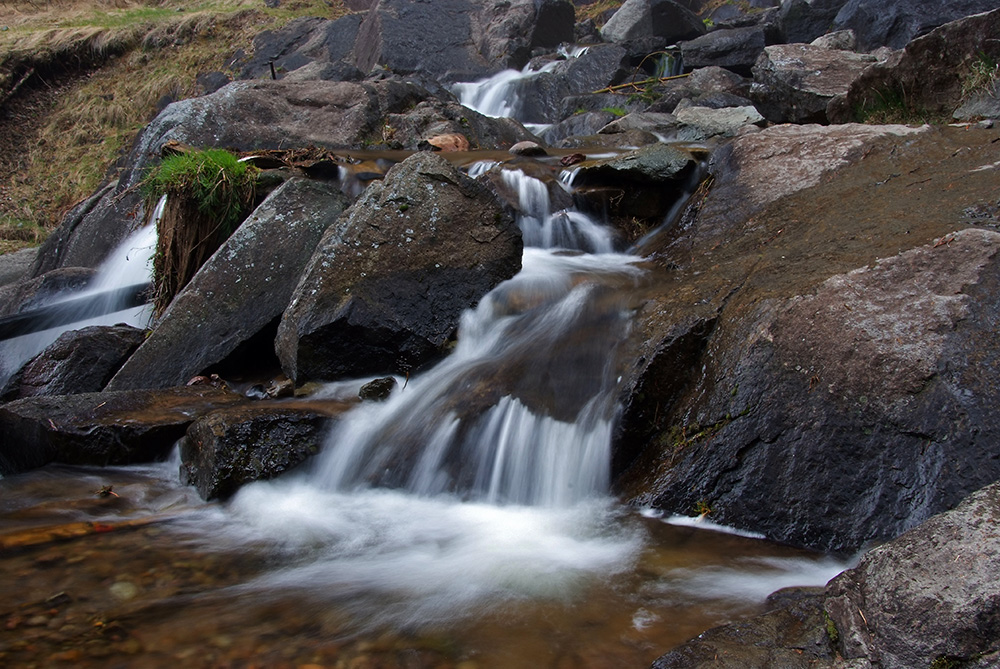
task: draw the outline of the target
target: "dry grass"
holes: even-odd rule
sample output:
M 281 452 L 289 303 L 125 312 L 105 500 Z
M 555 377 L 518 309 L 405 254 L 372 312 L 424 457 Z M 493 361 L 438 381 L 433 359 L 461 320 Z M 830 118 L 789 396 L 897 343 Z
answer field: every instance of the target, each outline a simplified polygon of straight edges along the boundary
M 593 19 L 598 27 L 602 27 L 606 21 L 601 17 L 607 10 L 616 10 L 623 4 L 624 0 L 596 0 L 596 2 L 586 5 L 576 7 L 576 20 Z
M 341 3 L 316 0 L 284 1 L 279 9 L 267 9 L 260 0 L 209 0 L 205 2 L 110 0 L 64 0 L 29 2 L 18 0 L 0 3 L 0 24 L 9 27 L 0 33 L 0 91 L 7 92 L 32 71 L 18 96 L 35 95 L 41 99 L 26 116 L 30 121 L 11 120 L 9 130 L 0 126 L 0 134 L 21 133 L 3 144 L 0 171 L 0 253 L 41 242 L 69 208 L 94 191 L 138 132 L 152 117 L 161 99 L 180 99 L 201 93 L 194 82 L 199 73 L 229 69 L 234 51 L 252 52 L 252 38 L 262 30 L 275 28 L 298 16 L 336 17 L 347 12 Z

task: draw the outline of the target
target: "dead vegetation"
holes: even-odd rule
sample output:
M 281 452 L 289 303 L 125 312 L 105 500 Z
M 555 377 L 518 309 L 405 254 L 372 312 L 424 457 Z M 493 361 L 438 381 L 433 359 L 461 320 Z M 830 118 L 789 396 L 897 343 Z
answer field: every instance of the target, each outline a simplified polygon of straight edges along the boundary
M 208 0 L 204 2 L 121 0 L 10 0 L 0 3 L 0 253 L 39 243 L 73 204 L 92 193 L 115 169 L 115 162 L 140 130 L 165 103 L 203 93 L 196 82 L 199 73 L 219 71 L 232 75 L 239 69 L 238 54 L 251 52 L 253 36 L 300 16 L 336 17 L 348 12 L 340 1 L 294 0 L 269 9 L 261 0 Z

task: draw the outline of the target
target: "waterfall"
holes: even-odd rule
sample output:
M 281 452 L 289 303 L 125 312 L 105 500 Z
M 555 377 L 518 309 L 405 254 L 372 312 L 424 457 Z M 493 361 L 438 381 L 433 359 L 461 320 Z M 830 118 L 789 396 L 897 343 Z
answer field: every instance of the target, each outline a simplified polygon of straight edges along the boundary
M 518 218 L 526 244 L 520 273 L 487 294 L 476 308 L 463 314 L 455 351 L 433 369 L 409 381 L 385 403 L 362 406 L 345 417 L 331 435 L 315 472 L 315 481 L 326 490 L 349 490 L 368 485 L 400 487 L 421 495 L 451 493 L 486 502 L 565 506 L 608 492 L 610 447 L 618 372 L 613 351 L 628 330 L 629 318 L 622 298 L 642 277 L 633 256 L 611 253 L 611 233 L 579 211 L 550 212 L 546 185 L 518 170 L 503 171 L 503 180 L 519 194 L 521 212 Z
M 0 341 L 0 388 L 26 362 L 49 346 L 64 332 L 94 325 L 110 325 L 122 323 L 142 328 L 148 324 L 153 312 L 150 305 L 131 306 L 134 291 L 130 288 L 149 283 L 152 273 L 152 260 L 156 243 L 156 221 L 166 202 L 163 197 L 154 211 L 153 222 L 127 236 L 100 265 L 88 286 L 82 290 L 65 292 L 38 306 L 44 324 L 54 326 Z

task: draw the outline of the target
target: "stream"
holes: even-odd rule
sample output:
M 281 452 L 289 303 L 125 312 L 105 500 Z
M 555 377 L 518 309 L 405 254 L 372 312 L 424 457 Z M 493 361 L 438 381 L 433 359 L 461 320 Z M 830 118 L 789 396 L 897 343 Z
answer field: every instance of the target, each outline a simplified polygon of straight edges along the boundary
M 761 611 L 766 595 L 783 586 L 824 584 L 849 564 L 715 526 L 703 518 L 668 517 L 625 507 L 610 494 L 610 450 L 623 362 L 615 348 L 628 332 L 635 296 L 648 280 L 637 256 L 624 252 L 607 229 L 580 211 L 550 211 L 544 187 L 515 169 L 502 176 L 520 195 L 525 246 L 522 272 L 495 289 L 463 317 L 455 350 L 433 369 L 400 382 L 386 403 L 360 404 L 332 427 L 323 451 L 307 466 L 279 480 L 248 485 L 227 503 L 205 503 L 178 481 L 179 461 L 106 469 L 53 466 L 0 480 L 0 622 L 0 664 L 21 666 L 266 667 L 645 667 L 661 653 L 717 624 Z M 343 392 L 344 384 L 332 384 L 319 395 Z

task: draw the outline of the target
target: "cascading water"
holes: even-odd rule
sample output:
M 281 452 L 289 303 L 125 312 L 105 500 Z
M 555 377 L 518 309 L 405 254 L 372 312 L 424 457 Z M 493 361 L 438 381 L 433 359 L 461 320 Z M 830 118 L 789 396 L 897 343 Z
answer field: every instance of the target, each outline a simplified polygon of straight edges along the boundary
M 146 327 L 152 315 L 152 305 L 129 306 L 134 303 L 132 288 L 148 284 L 152 276 L 152 261 L 156 243 L 156 222 L 166 202 L 163 197 L 153 212 L 153 222 L 130 234 L 99 266 L 93 279 L 85 289 L 61 294 L 35 307 L 45 307 L 45 318 L 51 318 L 57 325 L 5 340 L 0 342 L 0 388 L 27 361 L 50 345 L 64 332 L 94 325 L 110 325 L 123 323 L 137 327 Z

